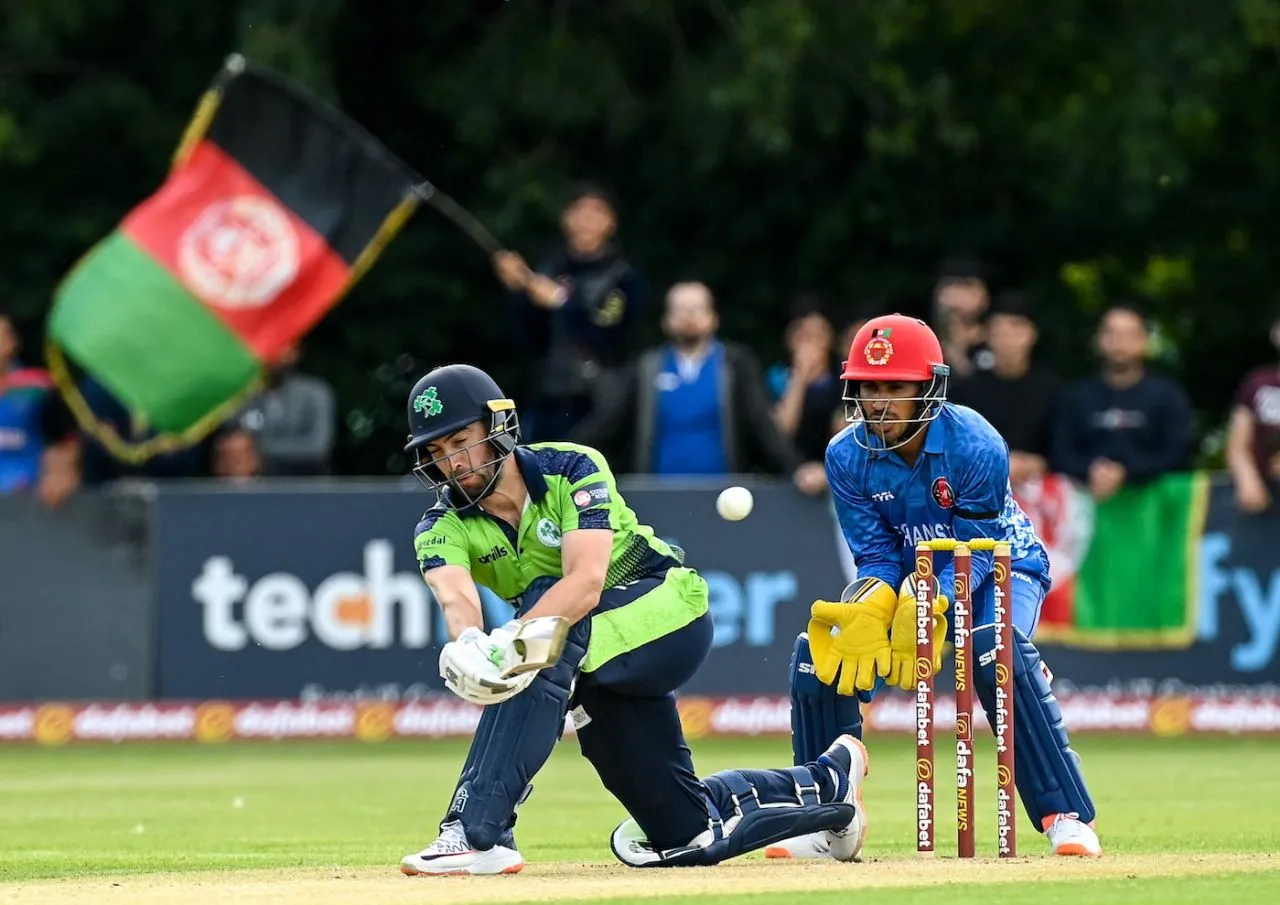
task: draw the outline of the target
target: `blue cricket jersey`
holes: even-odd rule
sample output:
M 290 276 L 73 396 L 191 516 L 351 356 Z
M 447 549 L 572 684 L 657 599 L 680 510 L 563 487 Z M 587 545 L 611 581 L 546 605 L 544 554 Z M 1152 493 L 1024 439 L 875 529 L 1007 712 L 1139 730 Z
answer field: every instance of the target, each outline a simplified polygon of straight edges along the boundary
M 825 458 L 826 471 L 843 534 L 856 562 L 858 577 L 877 577 L 896 589 L 914 569 L 914 545 L 920 541 L 937 538 L 969 539 L 986 537 L 1010 542 L 1013 569 L 1040 580 L 1047 591 L 1050 584 L 1048 555 L 1029 518 L 1014 499 L 1009 482 L 1009 455 L 1006 443 L 990 423 L 975 410 L 946 402 L 937 418 L 928 425 L 923 450 L 912 467 L 895 451 L 885 451 L 879 438 L 861 422 L 853 422 L 830 441 Z M 946 595 L 951 596 L 954 568 L 950 553 L 935 553 L 935 572 Z M 972 552 L 972 586 L 975 590 L 985 582 L 992 568 L 991 552 Z M 865 450 L 854 440 L 855 431 L 866 442 L 878 449 Z

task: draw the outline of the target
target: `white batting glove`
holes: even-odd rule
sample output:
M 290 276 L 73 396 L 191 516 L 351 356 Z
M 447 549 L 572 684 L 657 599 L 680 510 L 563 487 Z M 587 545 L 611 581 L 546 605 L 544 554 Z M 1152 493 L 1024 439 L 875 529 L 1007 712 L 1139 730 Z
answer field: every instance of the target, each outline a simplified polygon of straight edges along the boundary
M 479 628 L 469 628 L 442 648 L 439 661 L 440 674 L 445 681 L 446 687 L 462 699 L 474 704 L 485 706 L 507 700 L 522 691 L 533 679 L 536 673 L 528 673 L 510 678 L 502 678 L 500 664 L 503 659 L 503 651 Z

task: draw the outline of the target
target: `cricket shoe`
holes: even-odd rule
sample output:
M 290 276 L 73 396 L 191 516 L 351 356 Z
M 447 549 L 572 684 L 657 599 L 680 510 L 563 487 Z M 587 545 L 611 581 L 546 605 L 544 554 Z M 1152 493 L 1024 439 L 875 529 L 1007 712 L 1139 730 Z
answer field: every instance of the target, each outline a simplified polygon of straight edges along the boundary
M 843 801 L 854 806 L 854 817 L 843 829 L 824 833 L 832 859 L 844 862 L 856 860 L 864 845 L 868 828 L 865 810 L 861 796 L 861 787 L 869 771 L 869 757 L 863 742 L 848 733 L 840 736 L 824 754 L 819 756 L 818 763 L 833 771 L 843 772 L 848 781 Z
M 861 796 L 861 785 L 869 770 L 869 757 L 862 742 L 850 735 L 842 735 L 819 759 L 819 764 L 846 774 L 848 778 L 848 789 L 844 800 L 855 806 L 855 817 L 848 826 L 839 831 L 813 833 L 791 838 L 765 848 L 765 859 L 830 859 L 849 861 L 856 859 L 864 844 L 867 831 L 866 813 Z
M 764 853 L 765 859 L 827 859 L 832 858 L 826 832 L 816 832 L 788 839 L 766 847 Z
M 505 845 L 495 845 L 488 850 L 478 851 L 473 849 L 460 822 L 452 821 L 442 826 L 439 837 L 423 851 L 403 857 L 400 870 L 407 876 L 490 875 L 517 873 L 524 867 L 524 860 L 518 851 Z
M 1075 813 L 1058 813 L 1044 819 L 1044 830 L 1055 855 L 1082 857 L 1098 857 L 1102 855 L 1101 844 L 1092 825 L 1082 822 Z

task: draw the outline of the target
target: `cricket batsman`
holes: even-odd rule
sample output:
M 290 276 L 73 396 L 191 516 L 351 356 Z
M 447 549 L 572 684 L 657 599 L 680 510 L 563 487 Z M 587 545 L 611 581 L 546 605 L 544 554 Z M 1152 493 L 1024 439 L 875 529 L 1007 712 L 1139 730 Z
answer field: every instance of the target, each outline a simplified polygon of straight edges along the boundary
M 707 582 L 628 508 L 602 455 L 587 446 L 551 442 L 521 445 L 516 406 L 484 371 L 458 363 L 428 372 L 414 387 L 407 407 L 415 474 L 438 498 L 416 527 L 414 542 L 421 571 L 443 612 L 451 640 L 440 651 L 440 673 L 450 691 L 484 709 L 436 841 L 400 862 L 405 875 L 487 875 L 519 872 L 525 863 L 513 837 L 516 813 L 571 716 L 582 753 L 629 816 L 611 833 L 610 846 L 617 859 L 632 867 L 710 865 L 791 837 L 818 834 L 830 858 L 853 861 L 865 841 L 865 823 L 859 793 L 868 766 L 865 748 L 853 735 L 833 735 L 809 762 L 775 770 L 731 770 L 698 779 L 672 693 L 697 672 L 711 648 L 713 631 Z M 513 604 L 514 619 L 486 633 L 479 587 Z
M 1012 614 L 1014 646 L 1016 784 L 1026 812 L 1058 855 L 1097 856 L 1102 852 L 1094 827 L 1095 811 L 1050 684 L 1050 676 L 1032 640 L 1050 580 L 1048 555 L 1032 525 L 1011 494 L 1008 447 L 990 423 L 972 409 L 946 402 L 949 373 L 937 335 L 921 320 L 895 314 L 870 319 L 856 334 L 842 372 L 846 410 L 852 423 L 831 440 L 826 455 L 826 471 L 843 533 L 857 565 L 858 577 L 837 602 L 815 601 L 807 631 L 798 637 L 792 658 L 793 746 L 797 764 L 823 750 L 832 739 L 845 733 L 861 738 L 860 704 L 886 684 L 913 691 L 915 648 L 914 548 L 918 542 L 939 537 L 966 540 L 983 537 L 1009 542 L 1012 555 Z M 972 551 L 974 685 L 990 722 L 995 704 L 993 553 Z M 940 669 L 954 569 L 950 553 L 936 553 L 934 619 L 936 672 Z M 812 835 L 767 848 L 767 857 L 828 857 L 823 837 Z

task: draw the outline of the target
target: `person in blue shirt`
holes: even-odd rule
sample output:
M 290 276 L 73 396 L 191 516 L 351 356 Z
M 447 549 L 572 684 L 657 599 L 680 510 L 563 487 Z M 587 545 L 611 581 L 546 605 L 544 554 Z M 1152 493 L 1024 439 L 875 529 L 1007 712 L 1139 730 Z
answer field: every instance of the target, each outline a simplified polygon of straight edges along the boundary
M 46 505 L 56 507 L 73 492 L 78 481 L 75 464 L 77 449 L 76 437 L 67 422 L 71 416 L 58 403 L 50 375 L 42 368 L 24 366 L 19 357 L 21 345 L 15 324 L 6 313 L 0 311 L 0 494 L 36 492 Z
M 826 455 L 827 476 L 842 529 L 859 573 L 838 602 L 815 601 L 807 631 L 798 637 L 792 662 L 793 744 L 797 758 L 834 732 L 861 735 L 860 701 L 867 702 L 884 684 L 914 690 L 915 600 L 912 592 L 915 544 L 933 538 L 992 538 L 1010 543 L 1012 558 L 1012 608 L 1014 643 L 1016 782 L 1025 810 L 1058 855 L 1098 856 L 1102 849 L 1092 825 L 1096 814 L 1049 683 L 1051 678 L 1032 640 L 1051 578 L 1046 548 L 1010 491 L 1008 447 L 991 424 L 975 411 L 946 401 L 949 373 L 937 335 L 921 320 L 895 314 L 870 319 L 856 334 L 841 376 L 851 423 L 831 440 Z M 990 720 L 995 707 L 994 651 L 992 552 L 972 551 L 974 686 Z M 940 667 L 955 565 L 948 553 L 935 553 L 935 673 Z M 821 839 L 811 836 L 788 841 L 765 854 L 773 856 L 824 857 Z

